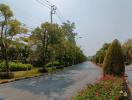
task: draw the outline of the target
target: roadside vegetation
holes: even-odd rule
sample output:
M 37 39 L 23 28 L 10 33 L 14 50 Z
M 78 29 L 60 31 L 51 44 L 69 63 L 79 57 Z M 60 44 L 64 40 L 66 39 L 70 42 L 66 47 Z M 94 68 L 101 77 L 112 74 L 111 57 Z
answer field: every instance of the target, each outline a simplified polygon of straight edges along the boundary
M 108 75 L 104 77 L 103 77 L 99 80 L 97 80 L 95 84 L 90 84 L 88 85 L 83 89 L 74 97 L 73 96 L 72 100 L 128 100 L 128 95 L 126 91 L 124 89 L 123 85 L 124 81 L 124 77 L 120 78 L 121 77 L 108 76 Z
M 123 53 L 121 46 L 118 40 L 114 40 L 111 44 L 108 49 L 105 57 L 103 63 L 103 70 L 104 76 L 105 74 L 110 75 L 123 76 L 125 72 L 124 60 Z
M 103 77 L 95 82 L 95 84 L 89 85 L 88 85 L 83 89 L 74 97 L 73 96 L 72 100 L 128 100 L 128 90 L 125 77 L 124 78 L 125 68 L 124 61 L 125 63 L 126 59 L 124 59 L 124 53 L 122 47 L 117 39 L 115 39 L 112 43 L 108 44 L 104 44 L 102 48 L 96 53 L 96 56 L 90 57 L 93 62 L 98 64 L 103 70 Z
M 55 23 L 44 22 L 30 32 L 26 26 L 21 23 L 21 22 L 14 18 L 13 13 L 9 6 L 4 4 L 0 4 L 0 81 L 3 79 L 9 79 L 27 77 L 39 75 L 42 73 L 52 73 L 62 69 L 69 66 L 80 63 L 86 60 L 86 58 L 81 49 L 76 45 L 75 38 L 77 37 L 77 33 L 75 31 L 75 23 L 69 21 L 62 23 L 62 25 Z M 93 85 L 89 85 L 78 93 L 77 96 L 73 97 L 73 100 L 127 100 L 127 91 L 123 88 L 125 80 L 124 81 L 125 64 L 132 63 L 132 38 L 122 45 L 120 44 L 118 40 L 115 40 L 111 43 L 105 43 L 101 49 L 92 57 L 90 57 L 90 60 L 102 67 L 103 71 L 103 77 L 94 84 Z
M 111 43 L 106 43 L 101 47 L 103 48 L 100 48 L 94 56 L 88 57 L 90 61 L 94 62 L 95 63 L 101 67 L 103 63 L 104 59 L 106 55 L 106 53 Z M 128 65 L 132 63 L 132 39 L 128 39 L 128 40 L 121 45 L 121 46 L 123 53 L 125 65 Z
M 50 24 L 52 23 L 46 22 L 42 23 L 41 25 L 32 30 L 32 32 L 29 31 L 26 25 L 22 24 L 21 22 L 14 18 L 13 13 L 9 6 L 4 4 L 0 4 L 0 55 L 0 77 L 9 78 L 13 78 L 14 74 L 14 72 L 17 76 L 21 76 L 25 75 L 21 73 L 25 73 L 32 71 L 30 72 L 33 74 L 34 68 L 38 70 L 38 73 L 43 72 L 51 72 L 60 69 L 62 69 L 69 66 L 80 63 L 86 60 L 86 58 L 81 50 L 76 44 L 75 39 L 77 35 L 78 34 L 74 31 L 75 27 L 75 23 L 69 21 L 65 22 L 61 25 L 60 25 L 56 23 Z M 17 72 L 17 71 L 22 71 L 18 73 Z M 25 72 L 21 72 L 23 71 L 25 71 Z

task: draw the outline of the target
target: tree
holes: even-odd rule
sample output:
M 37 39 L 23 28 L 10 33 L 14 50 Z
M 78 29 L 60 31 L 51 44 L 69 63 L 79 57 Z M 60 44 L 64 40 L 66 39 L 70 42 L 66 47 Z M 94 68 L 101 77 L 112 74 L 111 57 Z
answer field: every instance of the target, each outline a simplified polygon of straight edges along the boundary
M 20 22 L 18 20 L 14 19 L 13 18 L 13 13 L 10 8 L 10 7 L 4 4 L 0 4 L 0 18 L 1 16 L 0 25 L 0 33 L 1 31 L 0 36 L 0 42 L 1 50 L 3 55 L 1 56 L 4 58 L 6 66 L 6 70 L 8 74 L 9 73 L 9 69 L 8 58 L 8 49 L 14 36 L 18 34 L 27 32 L 27 29 L 23 27 L 22 26 Z
M 122 46 L 125 58 L 125 62 L 130 63 L 132 63 L 132 39 L 128 39 L 123 45 L 124 46 Z
M 72 23 L 69 21 L 65 22 L 64 22 L 62 26 L 62 28 L 64 32 L 66 37 L 71 43 L 75 44 L 76 43 L 75 40 L 75 36 L 78 34 L 74 32 L 75 27 L 75 23 Z
M 102 47 L 102 48 L 98 50 L 96 54 L 93 58 L 94 62 L 97 63 L 102 64 L 106 55 L 106 53 L 110 45 L 109 43 L 105 43 Z
M 41 57 L 38 59 L 41 59 L 43 63 L 44 68 L 46 64 L 46 63 L 49 59 L 53 59 L 51 57 L 55 56 L 55 50 L 56 52 L 55 48 L 57 48 L 56 44 L 59 45 L 61 43 L 63 34 L 61 31 L 61 28 L 56 24 L 51 24 L 47 22 L 42 24 L 41 25 L 41 26 L 36 28 L 32 33 L 31 39 L 32 43 L 32 47 L 35 46 L 36 48 L 35 52 L 36 51 L 38 52 L 38 56 Z
M 104 60 L 103 67 L 104 74 L 115 75 L 123 75 L 125 71 L 124 65 L 124 61 L 123 52 L 120 44 L 118 40 L 117 39 L 113 41 L 108 50 L 106 56 Z
M 84 56 L 82 51 L 81 51 L 79 47 L 77 47 L 75 43 L 70 39 L 75 40 L 75 34 L 74 36 L 70 38 L 71 34 L 74 34 L 73 29 L 74 24 L 72 24 L 69 22 L 68 24 L 62 25 L 61 26 L 57 24 L 51 24 L 47 22 L 42 24 L 41 25 L 41 26 L 36 28 L 32 33 L 31 37 L 32 50 L 34 47 L 34 52 L 32 56 L 33 56 L 32 58 L 40 63 L 41 67 L 43 64 L 43 68 L 45 69 L 45 65 L 48 63 L 55 61 L 57 61 L 64 66 L 68 66 L 71 65 L 84 61 L 85 56 Z M 65 31 L 68 30 L 69 30 L 69 32 Z

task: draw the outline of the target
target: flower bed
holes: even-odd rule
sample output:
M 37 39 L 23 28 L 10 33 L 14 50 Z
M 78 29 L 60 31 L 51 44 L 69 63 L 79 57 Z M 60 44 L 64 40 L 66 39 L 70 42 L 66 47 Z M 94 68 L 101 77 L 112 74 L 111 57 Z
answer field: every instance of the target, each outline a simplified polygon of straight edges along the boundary
M 106 77 L 102 77 L 99 81 L 98 79 L 97 82 L 93 85 L 87 85 L 87 87 L 80 91 L 77 95 L 78 96 L 73 97 L 72 100 L 128 100 L 127 97 L 127 92 L 124 90 L 123 89 L 124 78 L 115 77 L 111 76 L 104 76 Z

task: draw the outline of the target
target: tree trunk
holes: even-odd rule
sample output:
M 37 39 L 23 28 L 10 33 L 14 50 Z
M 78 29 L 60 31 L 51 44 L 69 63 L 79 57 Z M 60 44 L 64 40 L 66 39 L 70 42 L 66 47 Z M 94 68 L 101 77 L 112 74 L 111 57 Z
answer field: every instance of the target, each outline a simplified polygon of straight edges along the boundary
M 5 40 L 4 53 L 5 62 L 6 66 L 6 71 L 8 75 L 9 72 L 9 66 L 8 59 L 7 48 L 8 50 L 7 43 L 7 28 L 8 30 L 7 23 L 7 19 L 5 18 L 6 25 L 5 23 L 6 27 L 5 30 Z

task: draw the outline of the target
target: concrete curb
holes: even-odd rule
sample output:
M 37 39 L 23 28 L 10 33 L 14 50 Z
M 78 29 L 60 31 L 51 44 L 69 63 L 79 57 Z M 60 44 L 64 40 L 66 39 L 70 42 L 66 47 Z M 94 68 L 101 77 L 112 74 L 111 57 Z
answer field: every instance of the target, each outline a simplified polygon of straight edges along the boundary
M 3 84 L 12 82 L 21 80 L 33 78 L 43 76 L 47 74 L 41 74 L 39 75 L 31 76 L 18 78 L 6 80 L 1 81 L 0 84 Z
M 132 100 L 132 87 L 129 82 L 127 78 L 126 81 L 126 82 L 128 90 L 129 96 L 128 100 Z

